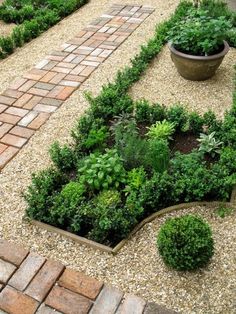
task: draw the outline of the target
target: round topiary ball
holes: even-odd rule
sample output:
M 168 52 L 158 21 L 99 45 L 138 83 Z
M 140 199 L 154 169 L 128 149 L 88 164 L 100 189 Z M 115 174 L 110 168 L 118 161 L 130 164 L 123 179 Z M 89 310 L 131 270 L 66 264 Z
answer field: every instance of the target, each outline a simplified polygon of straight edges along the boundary
M 185 216 L 169 219 L 165 223 L 162 227 L 157 237 L 157 244 L 159 252 L 163 259 L 166 265 L 178 270 L 193 270 L 205 266 L 213 255 L 214 251 L 214 245 L 211 228 L 202 218 L 191 215 L 185 215 Z

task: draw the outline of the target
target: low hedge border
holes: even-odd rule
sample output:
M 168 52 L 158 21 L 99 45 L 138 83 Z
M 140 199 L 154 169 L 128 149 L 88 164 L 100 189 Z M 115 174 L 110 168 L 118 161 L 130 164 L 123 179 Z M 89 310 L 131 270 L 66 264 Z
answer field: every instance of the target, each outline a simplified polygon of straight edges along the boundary
M 10 36 L 0 36 L 0 60 L 5 58 L 14 52 L 18 48 L 29 42 L 37 37 L 59 22 L 66 17 L 73 13 L 80 8 L 85 4 L 88 3 L 88 0 L 67 0 L 65 5 L 68 10 L 63 13 L 62 7 L 58 8 L 46 9 L 38 15 L 32 18 L 27 18 L 20 24 L 15 27 L 12 32 Z M 4 12 L 7 12 L 8 12 L 8 8 L 4 11 L 4 2 L 0 7 L 0 19 L 2 18 L 4 21 Z M 14 17 L 8 17 L 10 18 L 9 22 L 14 22 Z M 11 12 L 7 13 L 11 16 Z
M 169 213 L 189 208 L 196 206 L 205 206 L 214 208 L 221 205 L 226 205 L 232 207 L 236 209 L 236 186 L 232 193 L 230 202 L 223 202 L 219 201 L 209 202 L 204 201 L 200 202 L 195 202 L 185 203 L 179 204 L 165 208 L 151 215 L 140 222 L 131 232 L 126 238 L 122 240 L 113 248 L 88 239 L 77 235 L 72 233 L 50 225 L 45 223 L 40 222 L 36 220 L 30 220 L 30 223 L 33 225 L 65 237 L 83 245 L 85 245 L 100 251 L 116 255 L 135 234 L 147 224 L 151 222 L 157 218 Z M 26 216 L 25 220 L 27 221 L 28 219 Z

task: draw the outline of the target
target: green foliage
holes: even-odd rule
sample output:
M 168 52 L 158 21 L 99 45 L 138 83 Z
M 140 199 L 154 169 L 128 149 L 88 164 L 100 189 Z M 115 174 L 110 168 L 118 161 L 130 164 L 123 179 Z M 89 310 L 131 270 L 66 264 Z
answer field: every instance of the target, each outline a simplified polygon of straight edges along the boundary
M 227 32 L 231 29 L 232 25 L 223 15 L 217 18 L 213 18 L 209 15 L 207 10 L 199 9 L 191 9 L 188 13 L 187 17 L 174 26 L 168 33 L 169 38 L 172 43 L 176 49 L 184 53 L 195 55 L 204 56 L 211 55 L 217 53 L 222 50 L 223 44 L 223 40 L 227 39 Z
M 150 127 L 148 127 L 147 137 L 148 135 L 149 139 L 158 139 L 169 140 L 173 138 L 171 137 L 175 131 L 175 124 L 168 121 L 164 119 L 163 121 L 158 121 Z
M 145 100 L 140 100 L 142 101 L 137 101 L 135 105 L 135 118 L 137 122 L 138 123 L 142 123 L 149 124 L 147 125 L 153 124 L 157 121 L 161 121 L 165 119 L 166 117 L 166 108 L 163 106 L 158 104 L 150 105 L 150 103 L 149 102 Z
M 75 153 L 69 146 L 65 145 L 61 147 L 58 142 L 55 142 L 51 147 L 49 151 L 50 155 L 51 158 L 53 162 L 58 169 L 63 172 L 67 172 L 71 170 L 75 167 L 77 160 Z
M 95 190 L 108 189 L 112 187 L 118 188 L 120 185 L 125 183 L 126 177 L 126 173 L 123 167 L 121 159 L 118 155 L 116 150 L 106 150 L 106 154 L 90 154 L 83 162 L 82 167 L 78 168 L 79 181 L 93 191 Z
M 138 167 L 140 168 L 135 168 L 129 171 L 127 175 L 127 185 L 125 189 L 126 193 L 130 193 L 134 191 L 139 191 L 139 190 L 145 182 L 146 180 L 146 173 L 143 167 Z
M 217 216 L 221 217 L 219 218 L 224 218 L 232 214 L 234 210 L 232 207 L 227 207 L 224 205 L 222 205 L 218 207 L 216 211 Z
M 169 162 L 170 156 L 170 152 L 169 148 L 168 143 L 165 139 L 154 138 L 149 140 L 149 149 L 147 155 L 147 164 L 151 166 L 152 169 L 157 172 L 163 173 L 167 169 Z
M 204 119 L 196 112 L 192 112 L 191 114 L 190 112 L 188 119 L 189 129 L 193 134 L 197 134 L 197 135 L 203 131 Z
M 199 152 L 201 152 L 204 154 L 208 154 L 212 157 L 214 158 L 216 154 L 219 154 L 220 152 L 220 147 L 221 147 L 223 143 L 215 139 L 215 132 L 213 132 L 209 134 L 205 134 L 201 133 L 199 139 L 197 139 L 200 144 L 199 148 Z
M 169 219 L 165 223 L 162 227 L 157 237 L 157 244 L 160 255 L 167 266 L 180 271 L 187 271 L 194 270 L 206 266 L 214 253 L 214 245 L 211 228 L 202 218 L 191 215 L 185 215 L 185 216 Z
M 102 126 L 102 127 L 96 130 L 97 129 L 90 129 L 88 136 L 84 142 L 84 146 L 88 149 L 98 149 L 103 147 L 106 145 L 105 142 L 107 139 L 109 135 L 108 128 L 104 126 Z
M 45 222 L 51 222 L 51 217 L 50 213 L 48 209 L 53 205 L 53 196 L 60 190 L 63 185 L 67 183 L 67 180 L 63 174 L 52 168 L 39 172 L 37 175 L 33 174 L 32 178 L 32 182 L 27 191 L 24 195 L 25 200 L 27 201 L 28 207 L 26 211 L 27 214 L 30 218 Z
M 33 0 L 5 0 L 1 6 L 0 4 L 0 18 L 7 23 L 15 23 L 19 25 L 13 31 L 11 36 L 1 38 L 0 43 L 0 57 L 3 58 L 12 53 L 16 47 L 21 47 L 26 42 L 28 42 L 39 35 L 50 27 L 55 24 L 61 19 L 74 11 L 88 1 L 86 0 Z
M 236 149 L 234 149 L 230 147 L 225 147 L 221 149 L 220 156 L 219 164 L 223 167 L 226 167 L 228 170 L 230 174 L 232 174 L 236 173 Z
M 170 107 L 167 112 L 167 121 L 173 123 L 176 131 L 183 131 L 185 130 L 188 118 L 188 115 L 185 108 L 183 106 L 179 105 L 175 105 L 171 107 Z
M 67 226 L 71 224 L 73 218 L 78 210 L 78 207 L 82 201 L 85 190 L 84 186 L 76 182 L 72 181 L 65 185 L 59 194 L 54 197 L 53 204 L 51 208 L 50 209 L 50 221 L 53 225 L 62 226 Z

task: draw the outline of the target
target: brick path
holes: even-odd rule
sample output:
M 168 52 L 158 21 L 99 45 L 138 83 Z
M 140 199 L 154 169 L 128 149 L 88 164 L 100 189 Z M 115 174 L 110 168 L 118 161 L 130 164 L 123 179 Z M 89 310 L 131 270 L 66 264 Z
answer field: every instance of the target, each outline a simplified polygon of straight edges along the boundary
M 130 35 L 155 9 L 143 6 L 133 6 L 113 5 L 108 11 L 99 18 L 94 21 L 74 38 L 62 45 L 60 51 L 54 51 L 43 60 L 37 64 L 34 68 L 14 83 L 0 95 L 0 170 L 4 167 L 19 151 L 27 142 L 34 132 L 40 128 L 54 111 L 56 111 L 62 104 L 90 75 L 118 47 L 127 39 Z
M 148 303 L 139 297 L 129 294 L 125 294 L 115 288 L 87 276 L 82 273 L 64 267 L 61 263 L 46 259 L 21 247 L 0 239 L 0 314 L 31 314 L 35 313 L 40 314 L 57 314 L 61 313 L 68 314 L 164 314 L 174 314 L 175 312 L 166 309 L 153 303 Z

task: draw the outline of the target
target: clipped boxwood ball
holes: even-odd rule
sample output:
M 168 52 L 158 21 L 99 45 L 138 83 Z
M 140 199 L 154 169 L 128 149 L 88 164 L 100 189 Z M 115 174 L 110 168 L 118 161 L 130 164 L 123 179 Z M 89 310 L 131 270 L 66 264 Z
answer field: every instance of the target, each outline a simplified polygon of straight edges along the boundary
M 205 266 L 213 255 L 214 251 L 214 244 L 210 227 L 202 218 L 191 215 L 185 215 L 185 216 L 169 219 L 165 223 L 161 228 L 157 238 L 157 244 L 159 252 L 163 259 L 166 265 L 178 270 L 194 270 L 199 268 Z

